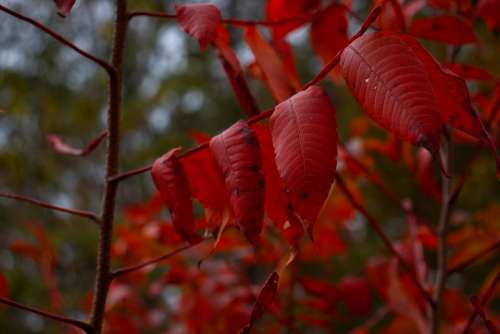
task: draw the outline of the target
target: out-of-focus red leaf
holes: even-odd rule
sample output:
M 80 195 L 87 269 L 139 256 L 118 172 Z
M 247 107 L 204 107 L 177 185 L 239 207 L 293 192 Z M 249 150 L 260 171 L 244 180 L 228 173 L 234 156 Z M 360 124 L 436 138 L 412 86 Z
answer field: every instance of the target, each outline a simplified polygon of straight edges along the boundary
M 174 148 L 155 161 L 152 168 L 151 173 L 155 186 L 160 193 L 166 205 L 170 211 L 172 223 L 176 231 L 187 241 L 191 243 L 196 243 L 200 241 L 200 237 L 196 235 L 194 218 L 192 210 L 191 193 L 187 176 L 182 165 L 176 156 L 181 148 Z
M 235 94 L 241 106 L 249 117 L 259 113 L 259 110 L 255 100 L 250 91 L 244 76 L 243 70 L 235 53 L 230 46 L 228 41 L 224 40 L 224 38 L 217 38 L 215 44 L 217 53 Z M 221 24 L 219 30 L 225 29 Z
M 423 334 L 411 319 L 405 316 L 398 315 L 390 321 L 388 325 L 381 330 L 381 334 L 403 334 L 401 333 L 410 334 Z
M 455 45 L 459 45 L 476 42 L 477 39 L 474 33 L 473 28 L 471 23 L 457 16 L 436 16 L 438 17 L 426 18 L 422 18 L 414 21 L 410 29 L 411 34 L 417 37 L 436 41 Z
M 242 330 L 241 334 L 246 334 L 250 333 L 250 330 L 256 321 L 265 313 L 275 300 L 278 289 L 279 276 L 277 272 L 273 272 L 268 278 L 265 283 L 258 296 L 252 311 L 248 325 Z
M 61 137 L 56 135 L 48 135 L 47 138 L 53 149 L 57 152 L 63 154 L 75 156 L 86 156 L 93 152 L 97 147 L 107 136 L 107 131 L 103 131 L 88 144 L 85 148 L 81 149 L 75 148 L 65 143 Z
M 302 279 L 301 283 L 305 291 L 306 291 L 312 295 L 320 298 L 328 300 L 330 303 L 335 304 L 340 297 L 340 293 L 338 289 L 333 284 L 320 280 L 308 277 Z
M 274 98 L 278 101 L 282 101 L 288 98 L 295 92 L 284 64 L 277 52 L 262 36 L 259 32 L 256 27 L 249 27 L 245 33 L 245 40 L 253 53 L 257 64 L 261 68 L 265 83 L 269 88 Z
M 335 114 L 335 108 L 324 90 L 316 86 L 311 86 L 305 91 L 300 92 L 277 106 L 271 118 L 272 135 L 276 164 L 290 203 L 294 211 L 307 225 L 311 234 L 313 225 L 333 183 L 336 170 L 337 140 Z
M 426 150 L 422 148 L 417 150 L 416 161 L 416 181 L 422 192 L 429 196 L 438 203 L 441 203 L 442 196 L 441 189 L 437 180 L 433 172 L 432 165 L 432 155 Z
M 199 41 L 201 50 L 205 49 L 208 44 L 214 42 L 217 35 L 217 32 L 222 19 L 219 9 L 215 5 L 203 3 L 204 4 L 196 4 L 176 5 L 176 17 L 178 22 L 186 33 L 197 39 Z
M 278 39 L 284 36 L 289 32 L 304 24 L 307 20 L 307 13 L 317 8 L 320 4 L 320 0 L 296 0 L 292 1 L 288 0 L 268 0 L 266 8 L 266 19 L 273 21 L 297 17 L 298 19 L 285 24 L 276 25 L 272 27 L 273 35 L 273 39 Z
M 293 50 L 289 43 L 286 39 L 272 39 L 271 44 L 278 54 L 282 60 L 286 70 L 289 76 L 290 82 L 294 89 L 299 90 L 301 89 L 301 85 L 298 76 L 297 70 L 295 64 L 295 59 L 293 54 Z
M 487 71 L 481 68 L 475 66 L 455 63 L 449 64 L 444 64 L 444 67 L 450 70 L 456 74 L 467 80 L 481 80 L 485 81 L 492 80 L 493 76 Z
M 400 19 L 396 13 L 392 1 L 382 0 L 375 0 L 373 6 L 383 6 L 380 14 L 376 21 L 378 26 L 383 30 L 401 31 L 402 25 Z M 409 1 L 400 4 L 401 11 L 403 15 L 404 26 L 407 27 L 416 13 L 425 6 L 425 0 L 415 0 Z M 399 3 L 401 1 L 395 0 Z
M 232 126 L 220 134 L 212 138 L 210 142 L 210 148 L 214 157 L 218 167 L 224 177 L 227 195 L 230 201 L 231 208 L 237 224 L 250 242 L 254 245 L 258 245 L 260 238 L 260 233 L 263 225 L 265 180 L 262 170 L 261 151 L 258 139 L 254 132 L 245 121 L 238 121 Z
M 479 0 L 477 4 L 477 15 L 484 19 L 491 30 L 495 29 L 500 27 L 500 0 Z
M 9 243 L 9 249 L 13 252 L 18 254 L 21 255 L 29 257 L 34 261 L 38 261 L 41 255 L 38 248 L 33 245 L 30 243 L 18 240 L 15 240 Z
M 429 249 L 434 250 L 437 248 L 438 241 L 437 239 L 437 235 L 428 227 L 424 225 L 422 225 L 421 227 L 420 225 L 418 232 L 417 231 L 417 236 L 419 240 L 422 244 L 425 247 Z
M 3 273 L 0 272 L 0 297 L 7 297 L 9 294 L 9 287 L 8 282 L 6 278 Z
M 55 3 L 57 7 L 59 16 L 63 17 L 63 18 L 69 15 L 70 12 L 76 1 L 77 0 L 54 0 Z
M 163 201 L 159 192 L 155 192 L 151 199 L 144 203 L 140 203 L 129 205 L 124 208 L 124 214 L 127 220 L 134 224 L 141 226 L 151 221 L 154 217 L 161 210 Z
M 337 52 L 346 46 L 348 42 L 347 29 L 347 20 L 345 14 L 345 10 L 340 4 L 332 3 L 317 16 L 311 25 L 310 34 L 310 39 L 315 52 L 320 58 L 325 65 L 337 54 Z M 330 72 L 332 79 L 337 82 L 339 78 L 338 72 Z
M 345 302 L 350 313 L 357 316 L 363 316 L 367 315 L 370 311 L 372 306 L 372 299 L 370 291 L 368 284 L 366 280 L 360 277 L 350 276 L 345 276 L 339 284 L 339 289 L 341 298 Z

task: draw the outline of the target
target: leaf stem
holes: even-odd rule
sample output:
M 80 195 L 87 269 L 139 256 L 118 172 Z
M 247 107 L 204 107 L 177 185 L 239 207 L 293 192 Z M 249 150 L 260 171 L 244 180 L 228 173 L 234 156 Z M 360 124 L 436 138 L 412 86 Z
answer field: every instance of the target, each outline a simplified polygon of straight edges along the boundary
M 62 207 L 55 205 L 39 200 L 26 196 L 5 192 L 0 192 L 0 197 L 12 199 L 18 201 L 29 203 L 34 205 L 52 210 L 71 214 L 77 216 L 87 218 L 99 224 L 99 219 L 97 215 L 93 212 L 84 210 L 74 209 Z
M 27 22 L 59 42 L 60 43 L 72 49 L 85 58 L 86 58 L 98 65 L 107 71 L 109 75 L 113 74 L 114 70 L 113 66 L 104 60 L 97 57 L 85 51 L 66 39 L 61 35 L 43 24 L 29 17 L 23 15 L 17 12 L 2 5 L 0 5 L 0 10 L 22 21 Z
M 94 331 L 92 326 L 84 322 L 77 320 L 61 316 L 51 313 L 35 308 L 22 304 L 16 302 L 12 300 L 2 297 L 0 297 L 0 303 L 19 309 L 36 314 L 42 317 L 73 326 L 78 328 L 82 330 L 88 334 L 93 334 Z

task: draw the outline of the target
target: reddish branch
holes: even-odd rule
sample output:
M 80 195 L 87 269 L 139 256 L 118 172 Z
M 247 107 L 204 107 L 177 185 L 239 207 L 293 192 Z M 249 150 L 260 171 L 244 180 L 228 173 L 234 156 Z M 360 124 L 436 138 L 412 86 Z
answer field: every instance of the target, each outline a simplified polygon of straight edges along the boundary
M 499 274 L 498 272 L 493 281 L 484 294 L 481 298 L 480 301 L 480 306 L 484 306 L 492 296 L 496 288 L 496 287 L 500 280 L 500 272 Z M 480 313 L 476 310 L 475 309 L 473 313 L 471 316 L 468 321 L 466 326 L 462 334 L 467 334 L 472 327 L 474 321 L 478 315 Z
M 180 247 L 173 250 L 156 258 L 142 262 L 138 264 L 118 269 L 111 272 L 111 280 L 116 278 L 130 273 L 136 271 L 140 270 L 146 267 L 166 260 L 184 251 L 195 247 L 200 244 L 189 244 Z M 207 238 L 202 241 L 208 240 L 212 238 Z
M 107 62 L 83 50 L 71 42 L 66 39 L 58 33 L 52 30 L 48 27 L 41 23 L 33 19 L 23 15 L 17 12 L 2 5 L 0 5 L 0 10 L 20 20 L 28 23 L 34 26 L 38 29 L 50 36 L 62 44 L 72 49 L 78 53 L 85 58 L 86 58 L 103 68 L 111 75 L 114 71 L 113 66 Z
M 61 316 L 44 311 L 28 306 L 24 305 L 3 297 L 0 297 L 0 303 L 8 305 L 12 307 L 36 314 L 42 317 L 79 328 L 80 329 L 89 334 L 93 334 L 94 332 L 93 328 L 88 324 L 84 322 L 77 320 Z
M 338 64 L 342 50 L 340 50 L 336 55 L 313 79 L 302 88 L 303 91 L 310 86 L 318 83 Z M 380 13 L 381 7 L 377 5 L 369 14 L 359 31 L 350 39 L 349 43 L 351 43 L 355 40 L 363 35 Z M 127 178 L 147 172 L 151 170 L 152 166 L 148 165 L 140 168 L 135 169 L 113 176 L 108 179 L 109 182 L 118 183 Z M 273 107 L 249 119 L 248 124 L 252 125 L 271 116 L 274 111 L 274 107 Z M 200 150 L 207 148 L 208 144 L 206 143 L 187 151 L 177 157 L 180 159 L 184 158 Z
M 456 272 L 460 272 L 464 270 L 470 266 L 486 257 L 493 253 L 500 251 L 500 238 L 491 245 L 487 247 L 481 251 L 473 255 L 456 265 L 448 269 L 447 275 L 450 275 Z
M 90 211 L 66 208 L 58 206 L 26 196 L 10 193 L 4 192 L 0 192 L 0 197 L 12 199 L 18 201 L 25 202 L 41 207 L 56 211 L 63 212 L 82 217 L 87 218 L 94 221 L 94 222 L 99 223 L 99 219 L 97 215 Z
M 337 173 L 336 178 L 336 183 L 342 192 L 353 206 L 357 210 L 363 215 L 370 226 L 375 232 L 382 241 L 386 247 L 395 257 L 398 261 L 402 267 L 408 274 L 414 284 L 418 289 L 422 295 L 428 302 L 432 306 L 434 306 L 434 301 L 428 292 L 423 288 L 410 265 L 406 262 L 396 249 L 391 241 L 386 235 L 380 226 L 377 222 L 368 212 L 363 206 L 362 204 L 358 202 L 341 177 Z

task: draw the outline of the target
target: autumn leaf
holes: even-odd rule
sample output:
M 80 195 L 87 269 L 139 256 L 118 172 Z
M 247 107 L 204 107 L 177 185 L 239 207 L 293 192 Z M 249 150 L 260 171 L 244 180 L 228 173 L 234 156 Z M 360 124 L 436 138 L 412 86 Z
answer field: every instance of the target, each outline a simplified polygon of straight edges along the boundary
M 295 92 L 284 64 L 277 52 L 262 36 L 256 27 L 249 27 L 245 33 L 245 40 L 255 57 L 256 62 L 261 70 L 265 83 L 269 88 L 274 98 L 278 101 L 283 101 L 292 95 Z
M 179 24 L 185 32 L 199 41 L 200 47 L 203 51 L 207 46 L 208 44 L 214 42 L 216 38 L 219 25 L 221 24 L 222 19 L 220 11 L 215 5 L 202 3 L 200 4 L 196 4 L 176 5 L 176 17 Z
M 283 20 L 293 18 L 298 18 L 287 23 L 278 25 L 272 27 L 273 35 L 273 39 L 278 39 L 284 36 L 289 32 L 304 24 L 307 20 L 307 15 L 303 15 L 310 12 L 319 6 L 320 2 L 319 0 L 296 0 L 292 1 L 286 0 L 268 0 L 266 7 L 266 19 L 272 21 Z
M 295 212 L 307 225 L 310 233 L 312 233 L 312 227 L 333 183 L 336 170 L 337 144 L 335 109 L 328 96 L 324 90 L 316 86 L 312 86 L 305 91 L 300 92 L 277 106 L 271 118 L 271 125 L 276 164 L 291 206 Z
M 76 1 L 77 0 L 54 0 L 55 3 L 58 10 L 58 14 L 62 17 L 64 18 L 64 17 L 68 16 Z
M 424 149 L 420 148 L 417 152 L 416 159 L 416 179 L 417 183 L 422 191 L 424 193 L 438 203 L 441 203 L 442 193 L 438 181 L 437 181 L 432 169 L 432 157 L 430 153 Z
M 436 41 L 456 45 L 472 43 L 476 42 L 477 39 L 474 33 L 473 28 L 471 23 L 457 16 L 436 16 L 438 17 L 422 18 L 414 21 L 410 29 L 411 34 L 417 37 Z
M 250 242 L 256 246 L 259 242 L 263 222 L 264 208 L 264 187 L 265 183 L 264 176 L 262 172 L 262 166 L 260 146 L 257 138 L 253 130 L 243 121 L 239 121 L 220 134 L 212 138 L 210 142 L 210 148 L 215 159 L 217 166 L 224 178 L 227 195 L 229 199 L 231 209 L 237 224 Z
M 73 147 L 65 143 L 63 139 L 59 136 L 55 135 L 48 135 L 47 139 L 55 151 L 62 154 L 76 156 L 86 156 L 93 152 L 98 146 L 107 136 L 107 131 L 104 131 L 96 137 L 85 147 L 81 149 Z
M 191 195 L 189 184 L 186 174 L 182 165 L 176 157 L 176 155 L 180 150 L 180 148 L 174 148 L 155 161 L 152 168 L 151 173 L 155 186 L 160 193 L 166 205 L 170 211 L 172 223 L 175 229 L 184 239 L 190 243 L 196 243 L 202 239 L 195 234 L 195 224 L 192 210 Z
M 346 304 L 348 309 L 351 314 L 359 316 L 364 316 L 368 314 L 372 306 L 372 302 L 371 295 L 368 284 L 366 280 L 362 278 L 353 276 L 347 276 L 342 279 L 339 285 L 339 289 L 341 298 Z
M 455 63 L 448 64 L 444 64 L 444 67 L 450 70 L 456 74 L 467 80 L 480 80 L 485 81 L 492 80 L 493 76 L 487 71 L 481 68 L 475 66 Z
M 484 19 L 490 29 L 494 30 L 500 27 L 500 0 L 479 0 L 477 4 L 477 15 Z

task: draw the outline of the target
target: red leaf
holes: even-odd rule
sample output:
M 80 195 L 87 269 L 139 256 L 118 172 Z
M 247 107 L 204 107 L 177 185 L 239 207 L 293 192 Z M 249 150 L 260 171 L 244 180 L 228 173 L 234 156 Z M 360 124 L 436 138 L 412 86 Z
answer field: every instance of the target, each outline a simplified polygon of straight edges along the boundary
M 234 92 L 242 108 L 243 108 L 247 115 L 252 116 L 258 114 L 259 110 L 255 100 L 250 91 L 244 76 L 244 74 L 239 61 L 235 53 L 228 43 L 219 38 L 216 41 L 217 55 L 219 58 L 230 82 Z
M 88 144 L 85 148 L 81 149 L 75 148 L 65 143 L 62 138 L 56 135 L 48 135 L 47 138 L 53 149 L 57 152 L 63 154 L 75 156 L 86 156 L 93 152 L 97 147 L 107 136 L 107 131 L 103 131 Z
M 309 233 L 312 233 L 312 225 L 315 221 L 334 180 L 336 169 L 337 143 L 335 109 L 328 96 L 324 90 L 317 86 L 312 86 L 305 91 L 298 93 L 277 106 L 271 118 L 272 137 L 275 150 L 275 156 L 276 164 L 291 206 L 297 215 L 308 224 Z
M 490 29 L 495 29 L 500 27 L 500 0 L 479 0 L 477 7 L 477 15 L 483 18 L 486 22 Z
M 237 224 L 241 229 L 247 238 L 253 245 L 257 245 L 260 239 L 260 234 L 263 222 L 264 206 L 264 186 L 265 182 L 262 167 L 260 145 L 254 132 L 245 121 L 239 121 L 220 134 L 212 138 L 210 142 L 210 148 L 219 169 L 225 180 L 226 191 L 230 201 L 230 205 Z
M 450 64 L 445 64 L 444 67 L 450 70 L 456 74 L 467 80 L 482 80 L 486 81 L 494 79 L 490 73 L 483 69 L 470 65 L 452 63 Z
M 64 18 L 65 17 L 69 14 L 76 1 L 77 0 L 54 0 L 58 10 L 58 14 L 62 17 Z
M 301 282 L 304 289 L 306 291 L 312 295 L 330 301 L 328 302 L 334 304 L 339 298 L 339 291 L 334 285 L 324 281 L 311 278 L 304 278 Z
M 249 324 L 242 330 L 242 334 L 248 334 L 253 325 L 267 310 L 271 306 L 275 299 L 277 292 L 278 288 L 279 276 L 277 272 L 273 272 L 268 278 L 260 292 L 251 313 Z
M 185 5 L 176 5 L 176 17 L 178 22 L 185 32 L 198 40 L 202 51 L 209 43 L 214 42 L 217 35 L 218 28 L 222 20 L 221 14 L 218 8 L 211 4 L 189 4 Z
M 266 8 L 266 18 L 271 21 L 287 19 L 296 17 L 297 19 L 285 24 L 276 25 L 272 27 L 273 35 L 273 39 L 278 39 L 284 36 L 289 32 L 304 24 L 307 20 L 305 13 L 310 12 L 319 6 L 321 0 L 296 0 L 292 1 L 288 0 L 268 0 Z
M 437 152 L 444 122 L 477 138 L 483 136 L 484 130 L 472 107 L 466 85 L 464 80 L 445 69 L 424 49 L 412 37 L 392 32 L 379 32 L 361 37 L 346 48 L 342 55 L 340 63 L 343 75 L 353 94 L 366 112 L 378 123 L 402 139 L 417 145 L 422 145 L 432 152 Z
M 363 316 L 368 314 L 371 309 L 372 305 L 372 301 L 370 292 L 368 284 L 366 280 L 362 278 L 351 276 L 346 277 L 340 282 L 339 287 L 340 294 L 342 299 L 346 302 L 349 312 L 354 315 Z
M 418 185 L 423 192 L 431 197 L 435 201 L 438 203 L 441 203 L 442 195 L 440 187 L 438 182 L 432 170 L 432 158 L 431 154 L 427 151 L 422 148 L 418 150 L 416 158 L 416 180 Z
M 0 272 L 0 297 L 7 297 L 9 294 L 9 287 L 8 282 L 3 273 Z
M 310 32 L 310 39 L 315 52 L 322 60 L 323 64 L 327 64 L 337 53 L 340 50 L 346 46 L 348 42 L 347 29 L 347 21 L 343 7 L 335 3 L 333 3 L 322 11 L 320 15 L 312 22 Z M 331 72 L 332 76 L 335 72 Z
M 436 41 L 451 44 L 458 45 L 476 42 L 476 37 L 471 23 L 457 16 L 436 16 L 438 17 L 426 18 L 415 20 L 410 29 L 411 34 L 417 37 Z
M 245 33 L 245 39 L 253 53 L 257 62 L 263 73 L 265 83 L 267 84 L 274 98 L 278 101 L 282 101 L 291 96 L 295 92 L 283 62 L 276 51 L 261 35 L 255 27 L 249 27 Z
M 177 233 L 181 235 L 183 239 L 191 243 L 195 243 L 200 241 L 200 237 L 195 234 L 195 224 L 192 210 L 191 193 L 188 180 L 186 174 L 182 165 L 176 157 L 176 155 L 180 150 L 180 148 L 174 148 L 155 161 L 152 168 L 151 173 L 155 186 L 162 196 L 165 203 L 170 210 L 172 223 Z

